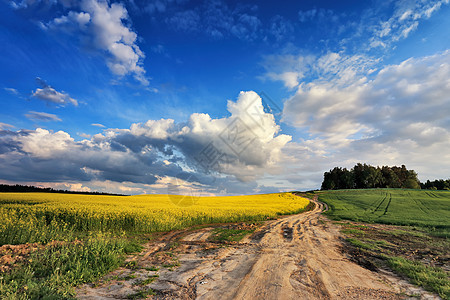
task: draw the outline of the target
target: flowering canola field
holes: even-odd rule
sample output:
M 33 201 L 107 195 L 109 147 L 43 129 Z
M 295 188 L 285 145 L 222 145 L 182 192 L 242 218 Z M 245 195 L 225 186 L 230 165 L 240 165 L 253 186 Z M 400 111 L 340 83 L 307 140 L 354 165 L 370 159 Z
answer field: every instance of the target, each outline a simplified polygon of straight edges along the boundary
M 212 223 L 247 221 L 257 221 L 274 218 L 278 215 L 302 212 L 308 204 L 309 200 L 289 193 L 220 197 L 198 197 L 162 195 L 113 196 L 43 193 L 0 193 L 0 244 L 18 244 L 26 242 L 47 242 L 54 239 L 63 240 L 71 240 L 74 233 L 96 231 L 109 232 L 147 232 L 166 231 L 183 228 L 194 225 Z

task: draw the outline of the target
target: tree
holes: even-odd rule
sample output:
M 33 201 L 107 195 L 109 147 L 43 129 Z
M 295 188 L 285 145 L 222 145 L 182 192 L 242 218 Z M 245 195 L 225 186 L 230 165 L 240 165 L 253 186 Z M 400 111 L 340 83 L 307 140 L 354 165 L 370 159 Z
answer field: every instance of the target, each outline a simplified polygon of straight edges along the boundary
M 407 178 L 409 179 L 406 179 L 404 184 L 404 188 L 411 189 L 420 189 L 420 185 L 418 181 L 411 178 Z
M 387 166 L 383 166 L 381 169 L 381 177 L 382 175 L 381 182 L 381 187 L 386 188 L 400 188 L 401 186 L 400 181 L 397 175 L 391 168 Z
M 345 168 L 336 167 L 329 171 L 324 173 L 324 180 L 321 187 L 322 190 L 337 189 L 346 189 L 385 188 L 407 188 L 420 189 L 423 184 L 419 182 L 417 173 L 413 170 L 408 170 L 404 164 L 400 167 L 395 166 L 391 167 L 387 166 L 377 167 L 365 164 L 357 163 L 350 171 Z M 426 186 L 428 187 L 435 186 L 439 189 L 450 188 L 450 178 L 447 182 L 443 180 L 432 182 L 427 181 Z

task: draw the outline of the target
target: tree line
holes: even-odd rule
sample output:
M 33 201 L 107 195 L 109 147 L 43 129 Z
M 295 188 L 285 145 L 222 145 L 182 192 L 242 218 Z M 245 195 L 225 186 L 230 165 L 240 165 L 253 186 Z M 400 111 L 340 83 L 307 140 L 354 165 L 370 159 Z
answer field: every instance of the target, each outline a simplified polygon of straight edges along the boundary
M 420 189 L 421 187 L 420 182 L 417 177 L 417 173 L 413 170 L 409 170 L 403 165 L 400 167 L 396 166 L 390 167 L 389 166 L 375 167 L 370 165 L 358 163 L 353 168 L 349 170 L 345 168 L 336 167 L 328 172 L 324 172 L 324 179 L 322 183 L 321 190 L 351 189 L 384 188 L 401 188 Z
M 0 184 L 0 192 L 35 192 L 56 193 L 77 194 L 98 195 L 109 195 L 120 196 L 124 196 L 126 195 L 108 193 L 100 192 L 89 192 L 77 191 L 59 190 L 51 188 L 44 188 L 32 186 L 18 185 L 19 184 L 13 185 Z
M 442 179 L 438 179 L 440 180 L 436 180 L 432 181 L 428 180 L 424 183 L 421 183 L 421 187 L 422 189 L 441 190 L 450 190 L 450 179 L 444 180 Z

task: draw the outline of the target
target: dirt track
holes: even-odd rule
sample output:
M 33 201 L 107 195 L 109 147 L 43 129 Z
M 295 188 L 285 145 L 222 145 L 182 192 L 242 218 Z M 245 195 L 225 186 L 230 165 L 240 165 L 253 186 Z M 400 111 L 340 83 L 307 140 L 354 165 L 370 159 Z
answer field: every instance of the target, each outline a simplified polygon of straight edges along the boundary
M 160 278 L 138 289 L 145 290 L 150 288 L 157 293 L 152 298 L 161 299 L 385 299 L 405 299 L 398 293 L 406 291 L 397 285 L 399 280 L 391 276 L 370 271 L 349 260 L 340 250 L 341 241 L 338 228 L 320 215 L 324 207 L 322 203 L 315 201 L 316 205 L 312 211 L 268 222 L 250 237 L 239 243 L 224 247 L 206 241 L 211 227 L 191 232 L 186 231 L 174 233 L 159 243 L 148 244 L 148 249 L 132 259 L 137 261 L 140 269 L 131 271 L 124 268 L 109 276 L 124 276 L 132 274 L 128 280 L 112 280 L 98 287 L 84 286 L 78 290 L 78 297 L 82 299 L 110 299 L 125 298 L 130 294 L 136 293 L 139 282 L 157 273 Z M 175 249 L 171 248 L 178 258 L 180 266 L 175 268 L 163 268 L 157 272 L 143 268 L 159 263 L 156 259 L 171 259 L 166 255 L 169 243 L 177 237 Z M 429 295 L 422 294 L 423 298 L 435 298 Z

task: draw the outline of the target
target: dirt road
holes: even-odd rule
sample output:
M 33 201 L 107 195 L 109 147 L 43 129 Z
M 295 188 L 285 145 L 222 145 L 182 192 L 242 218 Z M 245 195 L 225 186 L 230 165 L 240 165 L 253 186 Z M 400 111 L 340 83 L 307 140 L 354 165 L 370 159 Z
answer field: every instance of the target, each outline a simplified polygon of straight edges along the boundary
M 77 290 L 79 299 L 110 299 L 125 298 L 131 294 L 142 296 L 154 291 L 156 295 L 148 296 L 158 299 L 318 299 L 405 299 L 398 293 L 402 290 L 389 276 L 367 270 L 351 261 L 340 251 L 341 240 L 338 228 L 320 215 L 325 208 L 323 204 L 314 200 L 316 204 L 314 210 L 268 222 L 251 236 L 236 244 L 224 246 L 208 242 L 207 239 L 212 228 L 204 228 L 193 232 L 186 231 L 174 233 L 158 243 L 151 243 L 143 253 L 129 259 L 136 262 L 137 267 L 133 270 L 123 268 L 110 275 L 109 281 L 96 287 L 86 285 Z M 152 271 L 148 266 L 166 265 L 157 271 Z

